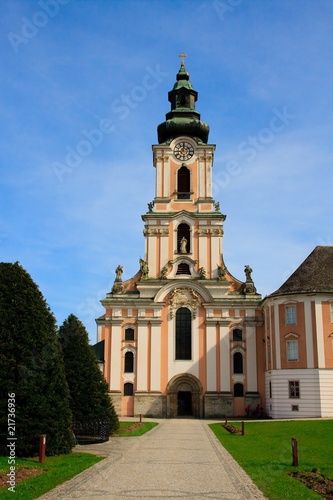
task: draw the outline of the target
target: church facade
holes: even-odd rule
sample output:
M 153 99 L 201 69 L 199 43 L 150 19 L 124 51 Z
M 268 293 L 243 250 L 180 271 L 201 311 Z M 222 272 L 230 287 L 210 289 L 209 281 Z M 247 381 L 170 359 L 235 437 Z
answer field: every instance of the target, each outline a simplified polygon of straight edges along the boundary
M 251 266 L 245 265 L 243 279 L 233 277 L 223 258 L 223 225 L 225 218 L 212 194 L 212 174 L 215 145 L 208 143 L 209 128 L 195 108 L 198 94 L 192 87 L 183 59 L 173 88 L 168 95 L 171 106 L 165 121 L 158 126 L 158 144 L 153 145 L 153 163 L 155 170 L 155 196 L 143 216 L 145 252 L 138 264 L 138 274 L 123 282 L 123 267 L 118 265 L 113 289 L 101 301 L 106 313 L 96 320 L 98 327 L 97 341 L 104 345 L 104 374 L 109 386 L 110 395 L 119 414 L 123 416 L 139 415 L 171 418 L 185 416 L 209 418 L 266 414 L 274 418 L 301 416 L 333 416 L 333 247 L 318 247 L 330 271 L 323 290 L 309 292 L 304 283 L 287 282 L 279 290 L 263 300 L 253 283 Z

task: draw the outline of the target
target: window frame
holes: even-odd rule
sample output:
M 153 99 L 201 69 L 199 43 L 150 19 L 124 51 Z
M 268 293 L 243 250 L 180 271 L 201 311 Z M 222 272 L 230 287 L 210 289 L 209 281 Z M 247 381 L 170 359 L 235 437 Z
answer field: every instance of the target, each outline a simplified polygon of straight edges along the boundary
M 134 328 L 133 328 L 129 326 L 125 328 L 124 333 L 124 339 L 125 341 L 129 341 L 130 342 L 135 340 L 135 332 Z M 129 335 L 126 334 L 130 331 L 134 332 L 133 333 L 133 338 L 125 338 Z
M 299 361 L 299 344 L 298 340 L 294 340 L 296 339 L 292 340 L 288 340 L 286 341 L 287 357 L 287 361 L 293 362 L 295 361 Z M 292 355 L 295 350 L 296 352 L 296 357 L 292 357 Z M 292 345 L 296 346 L 296 349 L 292 347 Z
M 238 351 L 237 351 L 233 353 L 233 374 L 244 374 L 244 356 L 242 352 Z M 235 360 L 236 358 L 236 362 L 235 364 Z M 236 370 L 237 367 L 237 372 Z
M 124 396 L 133 396 L 134 394 L 134 384 L 130 382 L 125 382 L 123 388 Z M 124 388 L 128 387 L 127 388 L 130 386 L 132 387 L 131 394 L 126 394 L 127 390 Z
M 290 304 L 285 306 L 285 324 L 288 325 L 296 325 L 297 323 L 297 309 L 295 304 Z
M 289 399 L 300 399 L 300 381 L 298 380 L 289 380 L 288 383 L 288 387 Z
M 127 350 L 124 355 L 124 373 L 134 373 L 134 354 L 131 350 Z M 131 355 L 131 359 L 130 366 L 128 366 L 129 362 L 128 360 L 130 356 L 128 355 Z
M 232 331 L 232 341 L 235 342 L 243 342 L 243 330 L 240 328 L 234 328 Z M 241 337 L 239 338 L 235 338 L 237 335 L 239 336 Z M 240 332 L 240 336 L 239 333 L 239 331 Z M 237 331 L 237 334 L 236 333 Z
M 177 200 L 186 200 L 190 199 L 191 193 L 191 171 L 187 166 L 183 164 L 178 170 L 177 173 Z M 185 191 L 181 191 L 180 188 L 186 188 L 184 187 L 189 188 Z
M 190 309 L 186 307 L 181 307 L 177 309 L 175 316 L 175 361 L 192 361 L 192 313 Z M 181 318 L 180 315 L 187 310 L 186 317 Z M 189 331 L 180 331 L 185 328 L 189 328 Z M 187 337 L 184 339 L 184 335 Z

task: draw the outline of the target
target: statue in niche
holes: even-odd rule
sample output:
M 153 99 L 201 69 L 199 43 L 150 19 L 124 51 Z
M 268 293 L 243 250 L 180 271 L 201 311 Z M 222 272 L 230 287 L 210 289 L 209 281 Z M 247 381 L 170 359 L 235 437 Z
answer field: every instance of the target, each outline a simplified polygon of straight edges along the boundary
M 168 270 L 168 266 L 166 264 L 161 270 L 161 279 L 163 280 L 167 279 Z
M 116 282 L 120 282 L 122 281 L 123 267 L 120 265 L 118 265 L 115 271 L 116 275 L 116 279 L 115 280 Z
M 150 213 L 153 212 L 154 203 L 153 202 L 149 202 L 147 205 L 148 206 L 148 210 Z
M 200 275 L 200 279 L 206 279 L 206 272 L 204 268 L 202 267 L 200 267 L 198 271 Z
M 187 241 L 185 237 L 184 236 L 181 240 L 180 245 L 180 253 L 184 254 L 187 253 Z
M 148 264 L 147 262 L 140 258 L 140 270 L 142 274 L 142 279 L 148 279 L 148 275 L 149 271 Z
M 253 272 L 252 268 L 248 265 L 245 265 L 244 272 L 245 272 L 246 280 L 247 283 L 252 283 L 253 281 L 251 275 L 252 271 Z
M 225 275 L 227 270 L 225 265 L 223 264 L 219 265 L 221 266 L 217 265 L 218 273 L 219 282 L 220 281 L 222 281 L 226 279 Z

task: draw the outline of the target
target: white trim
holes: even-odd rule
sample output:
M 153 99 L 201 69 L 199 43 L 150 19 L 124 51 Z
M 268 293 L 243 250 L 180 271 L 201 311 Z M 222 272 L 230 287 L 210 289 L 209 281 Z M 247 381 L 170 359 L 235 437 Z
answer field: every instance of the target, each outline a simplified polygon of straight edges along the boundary
M 246 329 L 246 366 L 247 386 L 247 390 L 251 392 L 257 391 L 257 370 L 256 347 L 256 331 L 255 327 L 247 326 Z
M 308 301 L 304 301 L 304 310 L 305 330 L 306 348 L 307 368 L 314 368 L 314 356 L 313 341 L 312 320 L 311 301 L 307 300 Z
M 206 324 L 206 356 L 207 378 L 207 391 L 216 391 L 216 323 L 211 324 Z
M 279 308 L 277 303 L 275 303 L 274 306 L 274 322 L 275 350 L 275 364 L 277 369 L 281 369 L 281 359 L 280 338 L 279 317 Z M 273 363 L 273 359 L 272 357 L 272 361 Z
M 112 326 L 111 341 L 111 349 L 110 372 L 110 391 L 114 390 L 116 391 L 120 390 L 122 391 L 120 375 L 120 362 L 121 356 L 120 358 L 121 346 L 121 324 L 117 324 Z
M 323 334 L 323 326 L 322 307 L 322 303 L 321 299 L 315 298 L 315 308 L 316 330 L 317 349 L 318 357 L 318 368 L 325 368 L 325 350 Z
M 229 326 L 221 324 L 220 327 L 220 385 L 221 391 L 230 391 L 230 357 L 229 334 Z
M 147 358 L 148 326 L 146 322 L 142 324 L 138 324 L 137 337 L 137 391 L 147 391 Z

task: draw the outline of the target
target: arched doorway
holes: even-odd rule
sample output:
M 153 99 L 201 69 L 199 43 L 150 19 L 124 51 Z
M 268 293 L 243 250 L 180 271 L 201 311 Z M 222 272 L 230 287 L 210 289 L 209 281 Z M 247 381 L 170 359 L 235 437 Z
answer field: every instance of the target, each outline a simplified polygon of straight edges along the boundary
M 170 380 L 167 386 L 167 418 L 188 417 L 192 416 L 196 418 L 203 418 L 203 391 L 201 383 L 195 376 L 186 373 L 177 375 Z

